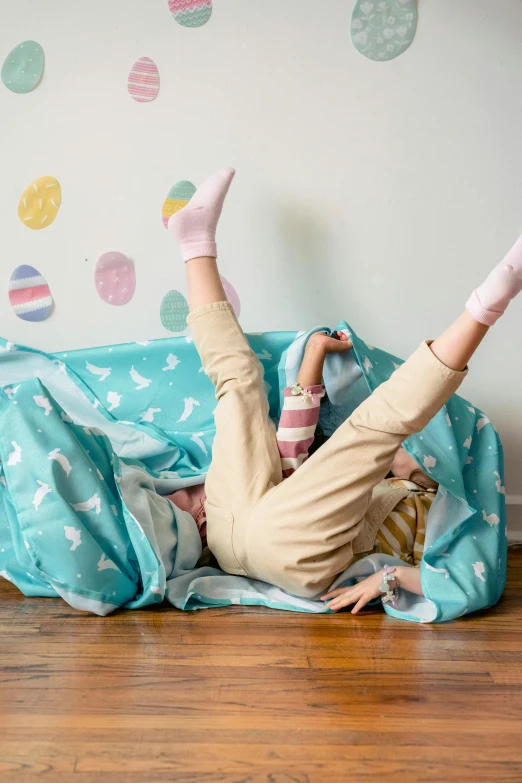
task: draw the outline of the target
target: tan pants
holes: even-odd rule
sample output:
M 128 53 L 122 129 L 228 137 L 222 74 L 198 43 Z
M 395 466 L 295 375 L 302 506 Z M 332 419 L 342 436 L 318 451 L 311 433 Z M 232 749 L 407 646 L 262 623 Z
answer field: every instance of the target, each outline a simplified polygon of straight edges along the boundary
M 374 489 L 389 471 L 397 449 L 408 436 L 423 429 L 456 390 L 467 373 L 454 371 L 441 364 L 425 343 L 341 425 L 331 438 L 290 477 L 283 481 L 275 427 L 271 421 L 261 365 L 250 348 L 230 305 L 224 301 L 199 308 L 187 318 L 205 371 L 215 385 L 218 403 L 214 414 L 216 430 L 211 463 L 206 483 L 208 544 L 223 570 L 231 574 L 244 575 L 271 583 L 295 595 L 310 598 L 320 595 L 350 564 L 355 553 L 373 549 L 376 531 L 365 529 L 365 517 Z

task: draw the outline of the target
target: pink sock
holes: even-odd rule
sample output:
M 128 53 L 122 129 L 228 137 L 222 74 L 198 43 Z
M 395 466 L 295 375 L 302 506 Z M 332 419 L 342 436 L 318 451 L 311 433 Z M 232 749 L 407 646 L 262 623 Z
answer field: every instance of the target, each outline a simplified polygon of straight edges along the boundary
M 224 201 L 235 173 L 235 169 L 229 168 L 217 172 L 206 180 L 183 209 L 172 215 L 168 223 L 168 230 L 180 243 L 183 259 L 186 262 L 194 258 L 206 256 L 217 258 L 217 250 L 215 238 L 217 225 L 222 209 Z
M 477 288 L 472 294 L 466 305 L 466 309 L 478 322 L 491 326 L 496 323 L 507 307 L 510 301 L 522 291 L 522 235 L 501 263 L 493 269 L 482 285 Z

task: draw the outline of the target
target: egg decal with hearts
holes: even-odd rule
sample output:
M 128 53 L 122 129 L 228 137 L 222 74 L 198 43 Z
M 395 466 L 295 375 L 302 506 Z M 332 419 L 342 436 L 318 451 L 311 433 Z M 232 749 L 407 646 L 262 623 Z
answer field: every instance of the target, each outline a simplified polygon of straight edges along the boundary
M 133 262 L 121 252 L 111 251 L 102 255 L 97 262 L 95 270 L 95 288 L 101 299 L 108 304 L 118 306 L 128 303 L 134 295 L 136 287 L 136 276 Z
M 45 320 L 51 313 L 53 306 L 53 299 L 47 282 L 37 269 L 28 265 L 21 265 L 16 268 L 11 275 L 9 282 L 9 301 L 15 314 L 23 320 L 36 322 Z
M 53 223 L 58 213 L 61 203 L 61 190 L 59 182 L 53 176 L 42 176 L 33 181 L 23 192 L 18 205 L 18 216 L 22 223 L 33 230 L 40 230 L 49 226 Z
M 414 39 L 417 23 L 417 0 L 357 0 L 352 14 L 351 29 L 352 41 L 356 49 L 364 56 L 378 62 L 389 61 L 402 54 L 408 49 Z
M 174 333 L 183 332 L 187 327 L 187 317 L 189 313 L 189 306 L 184 296 L 179 291 L 173 290 L 169 290 L 162 300 L 160 308 L 160 319 L 163 326 L 168 330 Z
M 212 11 L 212 0 L 168 0 L 169 8 L 177 23 L 185 27 L 194 28 L 204 25 L 210 18 Z
M 196 191 L 196 187 L 189 181 L 179 181 L 171 187 L 164 201 L 162 209 L 162 220 L 165 227 L 168 227 L 168 223 L 171 216 L 186 206 Z
M 127 85 L 130 96 L 137 102 L 149 102 L 153 100 L 157 97 L 160 86 L 160 75 L 157 67 L 153 60 L 147 57 L 140 57 L 133 65 L 129 73 Z
M 41 45 L 34 41 L 28 39 L 15 47 L 7 56 L 2 66 L 1 77 L 3 83 L 11 92 L 22 94 L 32 91 L 40 82 L 44 67 L 44 53 Z

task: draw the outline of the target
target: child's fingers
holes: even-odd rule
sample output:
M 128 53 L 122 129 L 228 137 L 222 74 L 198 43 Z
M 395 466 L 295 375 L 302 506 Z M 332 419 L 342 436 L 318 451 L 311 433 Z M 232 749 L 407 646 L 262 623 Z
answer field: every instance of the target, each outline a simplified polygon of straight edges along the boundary
M 365 596 L 362 596 L 351 611 L 352 614 L 356 614 L 367 604 L 368 600 Z
M 330 591 L 322 596 L 321 595 L 321 600 L 327 600 L 343 593 L 347 591 L 349 588 L 343 587 L 345 588 L 337 588 Z
M 356 584 L 349 587 L 342 587 L 334 589 L 330 591 L 326 594 L 321 597 L 321 600 L 329 600 L 329 599 L 341 596 L 341 595 L 346 596 L 354 597 L 355 600 L 358 597 L 357 592 L 359 592 L 359 585 Z
M 351 341 L 348 340 L 346 341 L 337 340 L 335 344 L 331 346 L 331 353 L 338 352 L 344 352 L 351 349 L 353 347 Z
M 338 611 L 343 608 L 353 603 L 353 600 L 348 600 L 341 598 L 326 604 L 326 608 L 332 611 Z
M 353 604 L 357 602 L 361 597 L 360 591 L 356 592 L 352 590 L 343 593 L 334 598 L 326 604 L 327 608 L 336 611 L 340 609 Z

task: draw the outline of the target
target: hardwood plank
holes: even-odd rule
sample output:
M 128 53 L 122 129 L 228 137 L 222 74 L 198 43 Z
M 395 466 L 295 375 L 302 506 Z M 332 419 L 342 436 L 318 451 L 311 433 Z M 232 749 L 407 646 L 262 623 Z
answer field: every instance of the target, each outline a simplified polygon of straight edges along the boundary
M 507 592 L 495 608 L 441 626 L 417 625 L 393 620 L 377 610 L 359 615 L 314 616 L 243 607 L 182 613 L 165 606 L 99 618 L 76 612 L 59 600 L 24 598 L 10 583 L 0 583 L 0 781 L 10 783 L 41 776 L 55 783 L 195 783 L 334 783 L 348 781 L 466 781 L 518 783 L 522 780 L 522 551 L 510 552 Z

